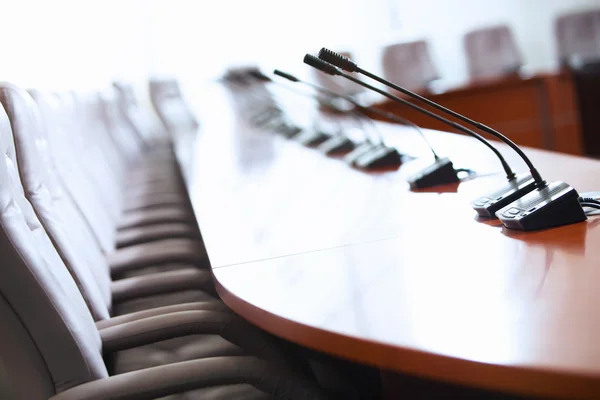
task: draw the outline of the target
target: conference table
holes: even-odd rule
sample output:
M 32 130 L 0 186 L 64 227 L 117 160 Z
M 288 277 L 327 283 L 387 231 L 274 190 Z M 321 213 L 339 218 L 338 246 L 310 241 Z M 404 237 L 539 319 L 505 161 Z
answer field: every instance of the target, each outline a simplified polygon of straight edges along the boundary
M 425 131 L 438 152 L 454 161 L 455 166 L 473 169 L 478 175 L 459 183 L 418 191 L 410 190 L 405 178 L 433 161 L 430 152 L 413 129 L 398 125 L 376 123 L 387 143 L 416 158 L 396 169 L 371 172 L 352 168 L 341 160 L 249 124 L 226 91 L 218 86 L 206 92 L 207 106 L 201 109 L 202 125 L 197 135 L 180 140 L 177 149 L 191 200 L 211 264 L 219 294 L 229 307 L 252 323 L 273 334 L 300 345 L 374 367 L 391 374 L 402 374 L 516 395 L 561 398 L 600 398 L 600 217 L 590 216 L 586 222 L 531 233 L 504 229 L 498 220 L 479 219 L 469 204 L 473 198 L 504 183 L 501 165 L 489 150 L 469 137 L 430 130 Z M 600 161 L 539 150 L 525 149 L 546 180 L 565 180 L 581 193 L 600 190 Z M 516 171 L 526 171 L 525 165 L 506 145 L 497 146 Z

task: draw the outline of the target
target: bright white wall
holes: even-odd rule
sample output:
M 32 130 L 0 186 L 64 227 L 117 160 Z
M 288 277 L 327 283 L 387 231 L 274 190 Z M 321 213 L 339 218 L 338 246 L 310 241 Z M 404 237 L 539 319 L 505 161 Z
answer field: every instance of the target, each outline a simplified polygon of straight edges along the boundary
M 600 0 L 305 0 L 232 0 L 226 1 L 198 0 L 0 0 L 1 34 L 0 80 L 9 80 L 21 85 L 61 89 L 101 87 L 118 78 L 141 82 L 150 74 L 175 74 L 189 82 L 215 77 L 229 64 L 257 61 L 267 70 L 276 67 L 306 76 L 309 70 L 301 62 L 304 53 L 313 52 L 324 46 L 354 52 L 362 65 L 378 71 L 381 46 L 393 42 L 424 38 L 431 40 L 434 58 L 443 77 L 451 81 L 465 79 L 466 72 L 461 39 L 465 31 L 490 24 L 508 22 L 513 29 L 528 64 L 536 70 L 554 67 L 555 54 L 552 25 L 554 18 L 563 12 L 600 6 Z
M 513 30 L 527 65 L 534 71 L 554 69 L 556 64 L 553 22 L 558 15 L 568 12 L 600 7 L 600 0 L 353 0 L 304 0 L 300 2 L 276 0 L 236 0 L 212 2 L 206 7 L 202 1 L 193 2 L 182 0 L 153 0 L 152 18 L 163 26 L 154 48 L 153 69 L 158 72 L 178 71 L 184 77 L 194 79 L 201 70 L 204 76 L 216 76 L 229 64 L 257 61 L 266 71 L 276 67 L 308 77 L 309 68 L 301 64 L 303 53 L 316 51 L 323 46 L 353 52 L 362 65 L 376 71 L 380 70 L 380 48 L 386 44 L 424 38 L 430 40 L 432 54 L 442 77 L 451 82 L 467 80 L 467 70 L 462 44 L 462 36 L 470 30 L 492 24 L 507 23 Z
M 550 70 L 557 67 L 553 24 L 556 17 L 564 13 L 600 7 L 600 0 L 504 0 L 500 1 L 488 0 L 419 0 L 414 2 L 405 0 L 389 0 L 394 4 L 397 18 L 396 29 L 392 29 L 386 43 L 425 38 L 430 41 L 432 54 L 436 62 L 437 67 L 443 77 L 452 81 L 461 81 L 467 79 L 467 69 L 462 42 L 462 38 L 466 32 L 489 25 L 506 23 L 511 27 L 526 63 L 533 71 Z
M 368 27 L 376 28 L 376 24 L 369 23 L 380 14 L 369 14 L 370 1 L 324 0 L 283 1 L 279 0 L 251 0 L 210 1 L 209 7 L 202 1 L 192 2 L 184 0 L 153 0 L 153 20 L 165 27 L 156 38 L 153 68 L 161 73 L 178 70 L 187 75 L 196 75 L 199 70 L 209 76 L 218 76 L 227 65 L 248 63 L 258 61 L 267 69 L 278 67 L 296 71 L 303 68 L 302 59 L 306 52 L 315 51 L 325 44 L 337 47 L 355 46 L 364 47 L 370 36 Z
M 150 73 L 147 54 L 152 50 L 146 44 L 144 32 L 145 15 L 138 12 L 143 9 L 143 1 L 121 1 L 115 0 L 93 1 L 63 0 L 42 1 L 24 0 L 0 0 L 0 80 L 8 80 L 27 87 L 42 87 L 60 89 L 76 87 L 81 88 L 92 88 L 108 84 L 113 77 L 120 76 L 132 79 Z

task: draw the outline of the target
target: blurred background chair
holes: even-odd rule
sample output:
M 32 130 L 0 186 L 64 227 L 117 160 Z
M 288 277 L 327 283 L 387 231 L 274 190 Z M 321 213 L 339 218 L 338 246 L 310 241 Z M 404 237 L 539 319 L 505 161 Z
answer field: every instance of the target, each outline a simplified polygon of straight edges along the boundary
M 523 65 L 523 60 L 515 40 L 512 32 L 508 26 L 504 25 L 500 25 L 471 31 L 464 36 L 464 45 L 466 54 L 469 73 L 471 79 L 481 79 L 505 76 L 517 74 Z
M 555 22 L 555 32 L 559 62 L 561 66 L 566 66 L 571 62 L 583 62 L 600 58 L 600 9 L 582 12 L 572 13 L 559 16 Z
M 600 157 L 600 114 L 598 111 L 600 103 L 600 58 L 584 62 L 580 61 L 569 65 L 575 84 L 575 89 L 578 105 L 579 103 L 579 115 L 582 128 L 582 137 L 585 154 L 594 157 Z
M 440 78 L 431 58 L 428 43 L 422 40 L 412 42 L 400 43 L 387 46 L 383 49 L 382 60 L 382 66 L 384 78 L 408 89 L 415 91 L 422 91 L 427 90 L 431 82 Z
M 151 102 L 160 119 L 168 131 L 173 135 L 192 132 L 199 128 L 199 124 L 184 97 L 178 82 L 174 79 L 164 79 L 152 78 L 149 82 L 149 90 Z

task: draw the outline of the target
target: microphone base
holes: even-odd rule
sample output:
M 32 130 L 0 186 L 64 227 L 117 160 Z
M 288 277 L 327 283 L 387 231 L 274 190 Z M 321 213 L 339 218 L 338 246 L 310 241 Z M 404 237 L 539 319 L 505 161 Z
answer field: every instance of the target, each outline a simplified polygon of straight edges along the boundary
M 374 144 L 369 142 L 364 142 L 358 146 L 345 156 L 344 156 L 343 160 L 349 165 L 354 166 L 357 159 L 358 159 L 368 152 L 373 150 L 378 146 Z
M 282 135 L 287 138 L 292 138 L 298 135 L 302 132 L 302 128 L 299 127 L 295 125 L 286 123 L 282 123 L 277 126 L 273 128 L 274 131 Z
M 471 204 L 472 208 L 477 212 L 478 216 L 488 218 L 496 218 L 496 212 L 511 203 L 517 200 L 535 189 L 535 182 L 529 173 L 525 173 L 517 176 L 510 181 L 506 183 L 499 189 L 491 193 L 483 195 L 472 201 Z
M 352 151 L 356 148 L 356 144 L 351 140 L 347 137 L 342 134 L 339 134 L 329 139 L 318 146 L 318 150 L 328 155 L 332 155 L 344 153 L 348 153 Z
M 375 169 L 384 168 L 399 167 L 402 163 L 402 156 L 394 147 L 379 146 L 357 158 L 354 163 L 354 167 L 365 169 Z
M 255 115 L 250 118 L 250 123 L 255 126 L 260 127 L 265 127 L 275 122 L 278 122 L 282 115 L 281 110 L 274 108 L 269 108 Z
M 460 178 L 458 177 L 457 172 L 454 168 L 452 162 L 447 158 L 440 158 L 434 163 L 424 169 L 420 172 L 407 179 L 411 189 L 423 189 L 436 186 L 460 182 Z
M 320 145 L 330 139 L 333 136 L 331 135 L 319 130 L 307 132 L 295 138 L 296 140 L 306 146 L 315 147 Z
M 557 181 L 540 188 L 535 189 L 524 196 L 496 212 L 496 215 L 506 228 L 526 231 L 530 231 L 566 225 L 583 221 L 587 219 L 584 211 L 579 202 L 579 196 L 576 190 L 565 182 Z

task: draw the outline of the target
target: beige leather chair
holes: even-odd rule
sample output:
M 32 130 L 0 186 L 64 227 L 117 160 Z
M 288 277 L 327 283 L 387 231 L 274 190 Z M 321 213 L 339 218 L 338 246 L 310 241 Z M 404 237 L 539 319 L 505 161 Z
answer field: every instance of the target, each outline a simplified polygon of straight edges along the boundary
M 1 370 L 0 388 L 3 398 L 44 399 L 152 399 L 182 392 L 187 399 L 224 398 L 267 398 L 316 399 L 327 398 L 312 380 L 301 373 L 290 357 L 272 344 L 272 339 L 239 319 L 214 300 L 152 309 L 107 319 L 110 291 L 106 290 L 107 278 L 100 278 L 98 273 L 79 280 L 79 287 L 62 260 L 61 255 L 79 263 L 94 257 L 82 254 L 92 248 L 76 249 L 76 244 L 62 243 L 58 254 L 46 233 L 46 226 L 56 232 L 72 223 L 78 226 L 68 199 L 60 196 L 59 186 L 45 175 L 41 163 L 48 160 L 41 150 L 47 147 L 43 136 L 18 135 L 22 153 L 17 157 L 11 135 L 11 123 L 18 130 L 30 130 L 41 127 L 26 93 L 6 84 L 0 92 L 12 118 L 10 122 L 0 106 L 0 245 L 2 251 L 0 275 L 0 358 L 6 367 Z M 175 363 L 156 360 L 158 343 L 177 340 L 191 335 L 202 335 L 203 339 L 194 339 L 191 348 L 178 348 L 178 358 L 188 361 Z M 41 223 L 24 192 L 20 179 L 37 182 L 39 188 L 29 196 L 42 196 L 36 202 L 50 210 L 36 210 L 46 218 L 46 224 Z M 134 351 L 149 345 L 127 362 L 119 362 L 119 355 L 126 350 Z M 33 154 L 19 175 L 21 157 L 25 152 Z M 103 359 L 116 356 L 117 363 L 109 368 Z M 97 324 L 89 310 L 90 300 L 94 304 Z M 81 264 L 76 271 L 80 278 L 86 273 Z M 85 286 L 88 304 L 79 290 Z M 40 165 L 32 158 L 41 155 Z M 67 210 L 58 210 L 56 206 L 65 206 Z M 55 238 L 61 240 L 60 233 Z
M 65 185 L 66 189 L 83 215 L 103 252 L 107 257 L 113 269 L 113 275 L 147 266 L 174 263 L 185 263 L 199 265 L 207 262 L 200 239 L 196 238 L 199 234 L 190 213 L 188 230 L 195 238 L 184 238 L 170 239 L 172 231 L 177 232 L 181 227 L 172 223 L 161 223 L 150 225 L 142 223 L 117 231 L 116 227 L 122 219 L 122 204 L 128 200 L 122 193 L 133 191 L 137 193 L 134 198 L 145 198 L 154 194 L 145 183 L 131 184 L 126 177 L 133 161 L 129 162 L 121 156 L 110 141 L 110 133 L 103 129 L 102 120 L 89 117 L 90 113 L 97 112 L 98 104 L 92 103 L 87 107 L 82 106 L 71 114 L 56 97 L 51 95 L 35 95 L 47 128 L 50 146 L 58 172 Z M 142 221 L 146 218 L 151 219 L 160 214 L 161 210 L 134 209 L 125 213 L 125 219 Z M 90 121 L 77 129 L 66 123 L 76 115 Z M 123 246 L 121 233 L 130 235 L 129 240 L 131 245 Z M 158 191 L 158 195 L 168 195 L 171 191 Z M 140 180 L 149 179 L 145 176 L 140 174 Z
M 146 240 L 168 237 L 197 237 L 197 233 L 191 226 L 175 222 L 171 223 L 174 211 L 174 217 L 186 220 L 190 217 L 189 213 L 183 213 L 179 211 L 186 208 L 189 212 L 189 202 L 183 186 L 180 172 L 171 149 L 166 150 L 159 157 L 152 149 L 145 151 L 138 149 L 140 157 L 136 153 L 131 154 L 141 164 L 140 171 L 132 170 L 132 163 L 118 157 L 118 150 L 114 149 L 115 144 L 106 132 L 97 128 L 102 126 L 103 119 L 92 124 L 88 124 L 95 118 L 82 118 L 89 123 L 77 128 L 82 132 L 92 133 L 88 139 L 97 143 L 97 147 L 100 151 L 100 159 L 94 165 L 107 164 L 103 160 L 109 160 L 108 166 L 103 165 L 104 168 L 116 169 L 117 178 L 125 176 L 126 181 L 120 183 L 128 188 L 123 194 L 122 209 L 130 216 L 124 221 L 120 221 L 122 225 L 117 238 L 117 248 Z M 76 97 L 70 96 L 63 96 L 63 101 L 75 108 L 75 112 L 67 115 L 70 120 L 80 120 L 79 115 L 94 115 L 94 110 L 98 108 L 99 96 L 93 95 Z M 150 209 L 173 206 L 179 209 L 163 210 L 154 210 L 155 217 L 167 218 L 165 222 L 168 226 L 163 223 L 160 227 L 146 225 L 143 229 L 137 229 L 136 222 L 146 221 L 157 222 L 146 218 Z M 121 129 L 121 133 L 132 136 L 137 134 L 132 125 L 128 125 L 133 129 Z M 156 170 L 148 177 L 148 173 L 144 171 L 144 164 L 149 163 Z M 103 170 L 99 170 L 95 175 L 104 175 Z M 118 179 L 113 176 L 113 180 L 118 183 Z M 125 167 L 127 174 L 122 174 Z M 135 210 L 142 211 L 135 214 Z M 123 120 L 120 125 L 126 124 Z M 49 114 L 54 111 L 48 110 Z
M 382 60 L 383 74 L 384 78 L 410 90 L 417 91 L 427 90 L 430 83 L 440 78 L 433 64 L 429 51 L 428 45 L 426 41 L 421 40 L 412 42 L 395 44 L 387 46 L 383 49 Z
M 178 82 L 174 79 L 164 79 L 154 78 L 149 80 L 149 92 L 151 102 L 157 114 L 168 132 L 173 136 L 194 132 L 198 129 L 199 124 L 189 106 L 185 100 Z
M 171 138 L 167 131 L 156 123 L 153 123 L 153 116 L 138 102 L 133 85 L 122 81 L 113 82 L 113 87 L 115 88 L 121 112 L 136 134 L 144 143 L 147 150 L 163 153 L 164 156 L 171 158 L 173 157 Z
M 104 120 L 107 125 L 107 131 L 113 140 L 115 149 L 126 159 L 133 160 L 146 160 L 143 143 L 122 117 L 121 111 L 117 99 L 113 93 L 103 93 L 100 99 L 100 106 L 105 114 Z M 162 159 L 153 153 L 151 160 L 157 164 L 149 163 L 145 170 L 151 169 L 145 178 L 146 182 L 140 184 L 137 178 L 138 183 L 135 187 L 135 192 L 139 193 L 142 189 L 147 197 L 147 193 L 181 193 L 181 198 L 186 198 L 182 181 L 173 160 Z M 150 209 L 132 210 L 122 215 L 117 225 L 117 229 L 123 229 L 159 223 L 178 222 L 185 222 L 192 219 L 189 207 L 178 204 L 164 204 L 164 203 Z
M 504 25 L 489 27 L 472 31 L 466 34 L 464 38 L 464 45 L 466 54 L 469 73 L 472 79 L 477 79 L 498 77 L 517 74 L 523 65 L 523 60 L 512 32 L 508 26 Z
M 147 308 L 199 300 L 214 300 L 216 296 L 210 272 L 193 266 L 177 265 L 169 271 L 160 271 L 139 277 L 129 278 L 111 284 L 111 269 L 83 216 L 63 185 L 62 179 L 57 170 L 48 140 L 44 124 L 36 104 L 27 92 L 9 84 L 0 84 L 0 103 L 5 105 L 12 128 L 21 179 L 26 195 L 45 229 L 77 283 L 92 313 L 97 320 L 106 318 L 115 300 L 117 303 L 144 297 Z
M 600 58 L 600 10 L 587 10 L 587 11 L 562 15 L 557 18 L 555 22 L 555 32 L 557 47 L 558 58 L 561 65 L 567 65 L 569 62 L 582 63 Z
M 159 307 L 188 305 L 194 302 L 203 302 L 195 306 L 228 312 L 225 306 L 218 300 L 209 271 L 180 266 L 176 269 L 158 272 L 111 282 L 110 269 L 92 235 L 71 199 L 63 189 L 60 177 L 56 171 L 43 123 L 34 100 L 22 89 L 6 83 L 0 85 L 0 102 L 6 106 L 17 150 L 8 156 L 18 170 L 26 197 L 77 285 L 95 321 L 111 324 L 110 316 L 123 315 L 142 310 L 153 310 Z M 186 359 L 212 354 L 230 355 L 242 353 L 241 349 L 215 335 L 211 337 L 196 337 L 160 345 L 135 349 L 135 356 L 119 353 L 116 358 L 116 367 L 130 369 L 141 363 L 146 365 L 153 360 L 181 361 L 181 354 Z

